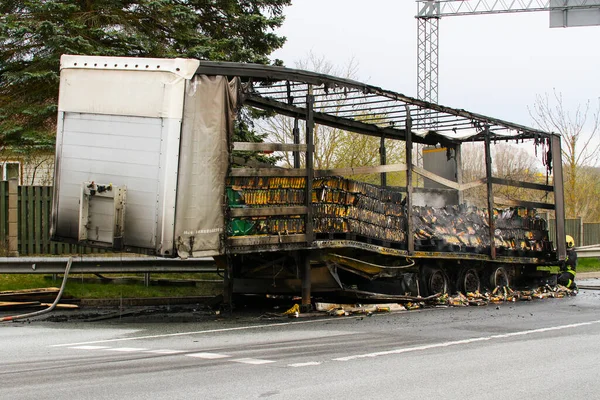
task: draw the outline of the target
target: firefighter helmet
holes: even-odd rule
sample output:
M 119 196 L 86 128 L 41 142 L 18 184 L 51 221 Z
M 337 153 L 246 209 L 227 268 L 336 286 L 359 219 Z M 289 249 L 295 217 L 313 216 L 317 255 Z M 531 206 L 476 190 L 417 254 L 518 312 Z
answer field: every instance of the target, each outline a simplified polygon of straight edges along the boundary
M 571 248 L 575 246 L 575 243 L 573 237 L 569 235 L 566 235 L 566 242 L 567 248 Z

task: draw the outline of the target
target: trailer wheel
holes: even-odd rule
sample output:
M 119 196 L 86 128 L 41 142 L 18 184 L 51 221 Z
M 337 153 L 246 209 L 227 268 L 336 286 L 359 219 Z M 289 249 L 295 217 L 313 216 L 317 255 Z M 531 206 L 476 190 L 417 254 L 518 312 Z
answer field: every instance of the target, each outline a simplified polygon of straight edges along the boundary
M 457 284 L 457 290 L 465 294 L 475 292 L 480 290 L 481 282 L 478 274 L 476 270 L 472 269 L 465 269 L 459 274 L 459 278 Z
M 494 289 L 499 286 L 501 287 L 505 286 L 510 287 L 509 275 L 504 267 L 498 267 L 491 270 L 489 284 L 490 282 L 490 288 Z
M 448 292 L 448 278 L 446 274 L 440 269 L 435 268 L 431 270 L 426 279 L 428 293 L 431 295 L 441 293 L 443 294 Z

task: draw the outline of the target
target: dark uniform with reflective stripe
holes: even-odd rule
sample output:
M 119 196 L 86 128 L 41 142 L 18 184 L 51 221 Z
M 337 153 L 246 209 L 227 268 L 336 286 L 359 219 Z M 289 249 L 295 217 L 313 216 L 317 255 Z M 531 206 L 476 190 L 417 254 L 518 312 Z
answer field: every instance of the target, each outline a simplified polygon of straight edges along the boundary
M 558 278 L 558 283 L 568 288 L 573 289 L 577 289 L 577 284 L 576 286 L 575 281 L 577 262 L 577 254 L 573 248 L 569 248 L 567 251 L 567 258 L 564 264 L 561 269 L 561 273 Z

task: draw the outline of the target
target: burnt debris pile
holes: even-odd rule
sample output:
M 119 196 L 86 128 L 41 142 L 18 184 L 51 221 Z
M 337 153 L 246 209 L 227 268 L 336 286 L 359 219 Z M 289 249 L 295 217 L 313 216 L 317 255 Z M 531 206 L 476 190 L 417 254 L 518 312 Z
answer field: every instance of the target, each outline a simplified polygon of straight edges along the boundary
M 459 205 L 461 206 L 448 206 L 440 208 L 426 207 L 413 207 L 413 221 L 415 228 L 415 248 L 425 251 L 446 251 L 488 254 L 490 245 L 489 211 L 471 206 Z M 545 220 L 536 214 L 534 210 L 521 207 L 516 207 L 502 210 L 494 209 L 494 242 L 498 255 L 515 256 L 535 256 L 552 251 L 552 244 L 548 239 L 548 233 Z
M 407 249 L 407 215 L 404 195 L 398 191 L 340 177 L 314 178 L 312 189 L 312 205 L 314 230 L 318 240 L 353 240 L 401 249 Z M 277 207 L 306 206 L 305 189 L 305 177 L 234 177 L 229 179 L 227 189 L 229 208 L 254 208 L 271 209 L 262 216 L 240 217 L 229 218 L 228 235 L 233 236 L 258 235 L 275 235 L 305 233 L 305 215 L 277 215 Z M 442 207 L 412 206 L 412 217 L 416 251 L 460 252 L 488 254 L 490 250 L 490 232 L 488 210 L 466 205 L 455 205 Z M 550 253 L 552 249 L 545 220 L 538 216 L 533 209 L 517 207 L 494 211 L 494 242 L 498 255 L 532 257 Z

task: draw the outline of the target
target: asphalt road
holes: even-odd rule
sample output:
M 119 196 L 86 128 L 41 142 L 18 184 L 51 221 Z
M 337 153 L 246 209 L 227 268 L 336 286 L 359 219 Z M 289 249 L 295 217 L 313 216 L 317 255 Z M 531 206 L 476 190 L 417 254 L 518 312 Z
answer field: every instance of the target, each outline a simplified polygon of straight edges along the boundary
M 584 291 L 578 297 L 503 304 L 498 306 L 435 309 L 374 315 L 370 317 L 326 317 L 265 321 L 250 313 L 207 317 L 202 322 L 182 323 L 128 319 L 88 322 L 55 323 L 51 322 L 11 323 L 0 325 L 0 398 L 5 399 L 296 399 L 387 399 L 416 398 L 472 399 L 525 398 L 530 399 L 599 398 L 600 387 L 600 291 Z

